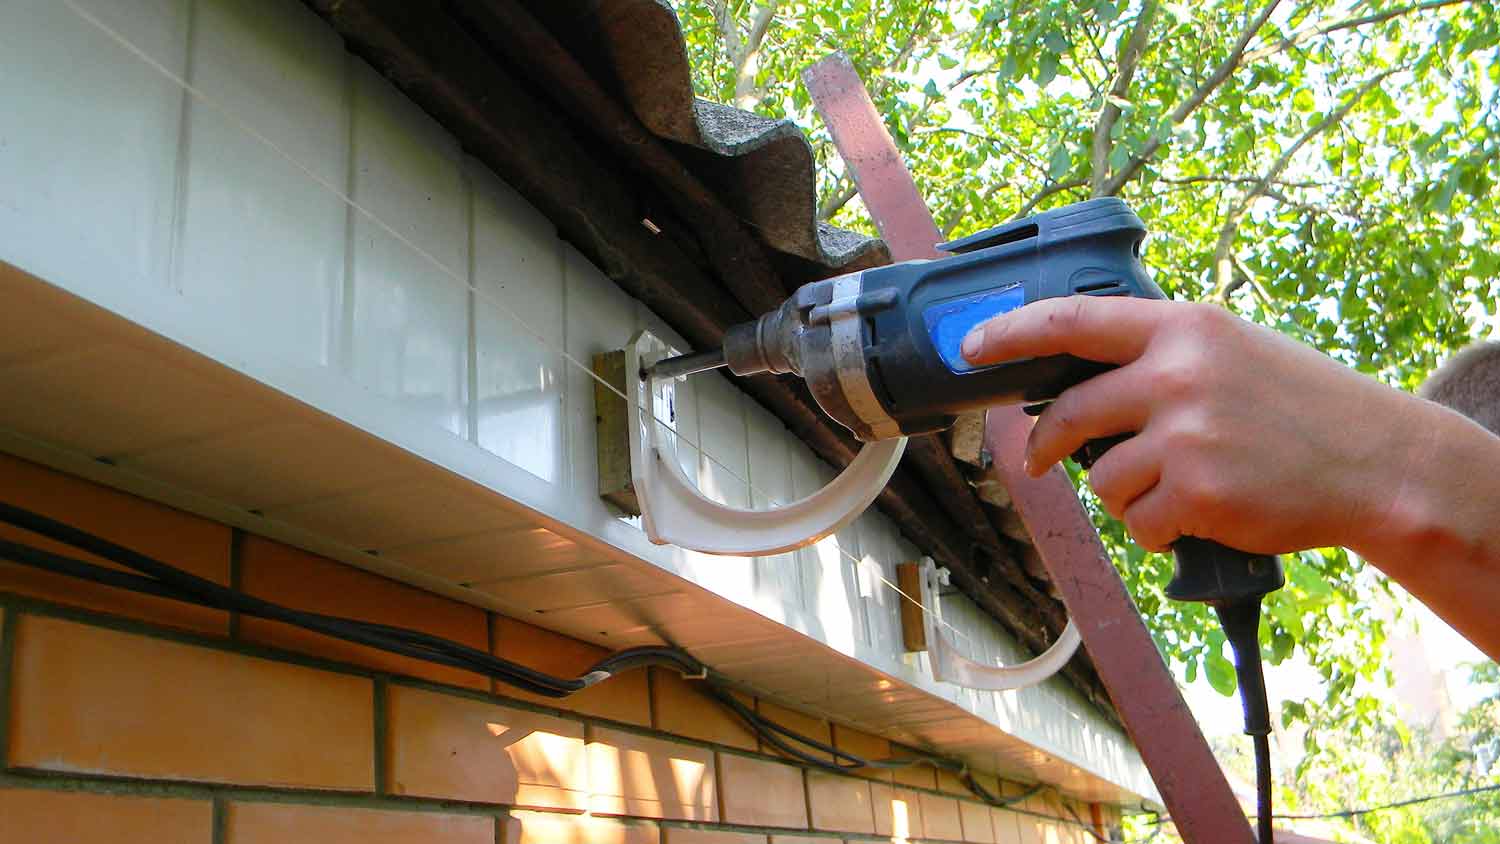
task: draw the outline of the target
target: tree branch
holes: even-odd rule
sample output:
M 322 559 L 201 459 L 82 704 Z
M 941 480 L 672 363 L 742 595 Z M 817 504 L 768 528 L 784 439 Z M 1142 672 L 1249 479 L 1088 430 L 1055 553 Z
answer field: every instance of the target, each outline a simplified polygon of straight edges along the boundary
M 1178 185 L 1185 185 L 1199 183 L 1255 184 L 1260 181 L 1259 177 L 1247 176 L 1200 175 L 1185 177 L 1160 177 L 1156 181 Z M 1310 188 L 1321 187 L 1324 183 L 1309 181 L 1289 181 L 1277 179 L 1272 182 L 1282 187 L 1301 188 Z
M 762 4 L 757 10 L 748 35 L 745 40 L 747 50 L 758 51 L 762 44 L 775 15 L 780 0 L 762 0 Z
M 730 59 L 732 66 L 738 69 L 740 55 L 743 51 L 742 40 L 737 23 L 727 0 L 706 0 L 707 4 L 716 23 L 727 54 Z
M 1239 67 L 1247 45 L 1265 24 L 1281 0 L 1269 0 L 1264 7 L 1239 35 L 1228 55 L 1190 95 L 1171 112 L 1166 121 L 1168 127 L 1179 126 Z M 1153 157 L 1164 141 L 1164 136 L 1157 132 L 1147 143 L 1141 152 L 1130 160 L 1125 167 L 1114 174 L 1103 186 L 1102 195 L 1113 195 L 1138 174 L 1141 169 Z
M 1224 302 L 1236 286 L 1233 270 L 1234 257 L 1232 251 L 1240 220 L 1257 199 L 1265 195 L 1275 181 L 1291 162 L 1296 153 L 1312 139 L 1342 122 L 1364 96 L 1387 78 L 1403 68 L 1392 68 L 1374 76 L 1361 85 L 1337 108 L 1330 112 L 1288 146 L 1227 214 L 1219 233 L 1214 252 L 1215 298 Z
M 1027 216 L 1043 201 L 1051 196 L 1064 191 L 1088 186 L 1089 182 L 1084 178 L 1078 178 L 1067 181 L 1049 184 L 1024 204 L 1011 219 L 1017 219 Z
M 1274 43 L 1246 53 L 1245 62 L 1251 63 L 1284 51 L 1313 39 L 1335 32 L 1384 22 L 1407 14 L 1470 2 L 1470 0 L 1424 0 L 1424 1 L 1361 16 L 1345 18 L 1322 26 L 1306 28 L 1283 38 Z
M 1090 184 L 1092 196 L 1101 196 L 1108 176 L 1108 161 L 1112 146 L 1111 133 L 1122 112 L 1118 102 L 1125 100 L 1148 39 L 1152 22 L 1158 5 L 1158 0 L 1146 0 L 1119 58 L 1118 68 L 1094 126 L 1090 164 Z
M 755 83 L 758 70 L 758 61 L 765 36 L 774 17 L 779 0 L 763 0 L 752 19 L 749 32 L 741 43 L 741 52 L 735 64 L 735 106 L 751 111 L 759 102 L 760 96 Z
M 817 220 L 826 221 L 858 194 L 858 188 L 854 181 L 846 174 L 840 177 L 839 181 L 835 183 L 834 189 L 819 203 L 817 210 Z
M 748 33 L 743 35 L 727 0 L 706 0 L 717 26 L 731 69 L 734 88 L 734 103 L 738 108 L 753 109 L 758 103 L 759 97 L 755 85 L 760 49 L 775 15 L 779 0 L 763 0 L 757 8 Z
M 1108 69 L 1110 63 L 1104 54 L 1098 40 L 1095 36 L 1092 28 L 1085 23 L 1082 30 L 1092 49 L 1095 57 L 1098 61 L 1101 68 Z
M 956 127 L 941 127 L 923 130 L 915 134 L 955 134 L 982 140 L 993 144 L 1005 152 L 1016 157 L 1035 169 L 1045 178 L 1047 173 L 1047 166 L 1042 162 L 1023 150 L 1003 139 L 980 132 Z

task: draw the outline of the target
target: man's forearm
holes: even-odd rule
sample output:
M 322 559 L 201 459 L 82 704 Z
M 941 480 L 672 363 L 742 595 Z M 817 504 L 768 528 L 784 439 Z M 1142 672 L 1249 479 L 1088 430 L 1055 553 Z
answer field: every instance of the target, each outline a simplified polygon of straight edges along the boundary
M 1400 422 L 1401 430 L 1394 439 L 1389 489 L 1380 492 L 1390 497 L 1385 516 L 1356 527 L 1349 546 L 1394 579 L 1487 654 L 1500 659 L 1500 508 L 1500 439 L 1460 414 L 1415 398 L 1411 415 Z

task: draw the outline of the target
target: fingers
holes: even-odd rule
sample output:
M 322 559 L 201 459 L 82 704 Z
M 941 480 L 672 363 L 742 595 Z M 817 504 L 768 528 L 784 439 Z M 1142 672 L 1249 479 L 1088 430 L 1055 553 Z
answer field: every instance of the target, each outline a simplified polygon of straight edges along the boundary
M 1017 359 L 1065 354 L 1101 362 L 1123 364 L 1138 358 L 1163 322 L 1169 318 L 1174 303 L 1133 298 L 1076 296 L 1040 300 L 1012 312 L 995 317 L 978 326 L 965 338 L 961 353 L 971 364 L 984 365 Z
M 1097 460 L 1089 472 L 1089 482 L 1107 511 L 1116 518 L 1123 520 L 1124 514 L 1137 499 L 1157 485 L 1161 476 L 1161 458 L 1159 444 L 1148 434 L 1139 434 L 1115 446 Z
M 1181 534 L 1174 517 L 1181 510 L 1173 491 L 1168 485 L 1159 482 L 1149 490 L 1135 499 L 1125 508 L 1121 518 L 1134 541 L 1148 551 L 1167 552 L 1171 545 Z
M 1149 416 L 1149 385 L 1141 383 L 1142 374 L 1128 369 L 1115 369 L 1096 376 L 1064 391 L 1041 415 L 1029 435 L 1027 449 L 1027 468 L 1034 476 L 1038 476 L 1060 460 L 1076 451 L 1088 441 L 1142 430 Z

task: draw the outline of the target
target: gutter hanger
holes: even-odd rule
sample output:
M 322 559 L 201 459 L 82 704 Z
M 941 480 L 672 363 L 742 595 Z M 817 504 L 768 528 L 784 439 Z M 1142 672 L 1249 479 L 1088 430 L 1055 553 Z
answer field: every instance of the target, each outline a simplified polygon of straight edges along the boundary
M 1075 653 L 1081 641 L 1081 636 L 1071 618 L 1057 640 L 1043 653 L 1025 662 L 1010 666 L 995 666 L 974 661 L 962 655 L 944 634 L 939 595 L 940 587 L 949 584 L 949 572 L 939 567 L 929 558 L 923 557 L 920 566 L 920 600 L 922 604 L 926 640 L 934 679 L 971 689 L 999 691 L 1023 688 L 1041 683 L 1062 669 Z
M 851 523 L 881 494 L 905 451 L 906 437 L 868 443 L 841 473 L 821 489 L 797 501 L 767 510 L 749 510 L 726 506 L 703 495 L 682 471 L 673 436 L 661 437 L 655 407 L 658 378 L 641 377 L 648 367 L 669 353 L 666 345 L 648 332 L 640 332 L 626 348 L 625 367 L 629 439 L 632 479 L 646 534 L 654 544 L 671 544 L 708 554 L 735 556 L 770 556 L 810 545 Z

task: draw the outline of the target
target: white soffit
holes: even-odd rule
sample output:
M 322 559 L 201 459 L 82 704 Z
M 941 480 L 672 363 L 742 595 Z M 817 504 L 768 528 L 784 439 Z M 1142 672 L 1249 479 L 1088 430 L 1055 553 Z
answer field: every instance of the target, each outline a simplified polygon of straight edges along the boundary
M 487 454 L 495 474 L 483 486 L 1 262 L 0 266 L 0 395 L 0 450 L 43 463 L 610 648 L 666 643 L 685 647 L 747 688 L 839 722 L 962 758 L 979 768 L 1056 785 L 1081 800 L 1124 803 L 1155 796 L 1148 783 L 1129 789 L 1023 741 L 931 690 L 922 689 L 643 558 L 496 491 L 528 475 Z M 1131 759 L 1087 759 L 1088 767 L 1128 771 Z M 996 719 L 1025 720 L 1029 713 L 1018 709 Z

